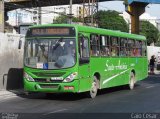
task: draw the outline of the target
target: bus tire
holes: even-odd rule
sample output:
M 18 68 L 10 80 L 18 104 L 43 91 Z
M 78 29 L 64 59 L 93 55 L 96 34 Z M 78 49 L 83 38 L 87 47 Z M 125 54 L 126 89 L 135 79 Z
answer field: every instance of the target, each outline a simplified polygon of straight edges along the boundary
M 130 75 L 129 85 L 129 89 L 132 90 L 134 89 L 135 81 L 135 75 L 132 71 Z
M 96 76 L 94 76 L 94 80 L 93 80 L 89 93 L 88 91 L 89 95 L 87 95 L 91 98 L 95 98 L 97 94 L 98 90 L 99 83 L 98 85 L 99 82 Z

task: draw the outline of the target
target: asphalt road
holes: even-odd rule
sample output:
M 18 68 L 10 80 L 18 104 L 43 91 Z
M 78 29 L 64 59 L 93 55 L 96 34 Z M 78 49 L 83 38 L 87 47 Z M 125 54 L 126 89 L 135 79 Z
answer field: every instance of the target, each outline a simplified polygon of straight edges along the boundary
M 87 98 L 85 94 L 53 94 L 52 97 L 48 98 L 43 94 L 37 93 L 39 94 L 31 94 L 27 96 L 21 95 L 16 95 L 10 96 L 6 98 L 4 97 L 0 99 L 0 112 L 2 112 L 0 118 L 4 118 L 9 116 L 17 117 L 22 118 L 22 117 L 27 119 L 32 118 L 51 118 L 56 118 L 56 116 L 64 117 L 65 119 L 69 117 L 70 119 L 75 118 L 89 118 L 91 119 L 96 117 L 101 118 L 106 117 L 115 118 L 115 117 L 124 119 L 125 118 L 136 118 L 140 119 L 144 113 L 160 113 L 160 75 L 152 75 L 145 80 L 138 82 L 134 90 L 128 90 L 126 86 L 119 87 L 107 89 L 99 91 L 97 97 L 94 99 Z M 160 119 L 160 115 L 157 117 L 151 119 Z M 151 115 L 154 116 L 156 115 Z M 147 119 L 149 118 L 144 118 Z

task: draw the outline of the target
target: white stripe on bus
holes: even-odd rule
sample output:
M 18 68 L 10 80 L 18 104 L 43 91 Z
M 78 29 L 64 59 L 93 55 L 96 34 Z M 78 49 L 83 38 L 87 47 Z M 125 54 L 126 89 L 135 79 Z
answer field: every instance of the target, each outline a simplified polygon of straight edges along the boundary
M 128 69 L 124 71 L 119 73 L 120 74 L 117 74 L 107 79 L 106 78 L 103 82 L 103 85 L 114 78 L 128 71 L 130 69 Z

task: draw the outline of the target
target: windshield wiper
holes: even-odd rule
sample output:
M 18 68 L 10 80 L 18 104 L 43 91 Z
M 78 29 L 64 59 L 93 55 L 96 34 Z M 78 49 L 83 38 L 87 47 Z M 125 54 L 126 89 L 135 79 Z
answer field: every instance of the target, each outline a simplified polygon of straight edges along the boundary
M 60 46 L 60 42 L 64 41 L 63 40 L 63 38 L 60 38 L 56 43 L 54 47 L 53 48 L 53 52 Z

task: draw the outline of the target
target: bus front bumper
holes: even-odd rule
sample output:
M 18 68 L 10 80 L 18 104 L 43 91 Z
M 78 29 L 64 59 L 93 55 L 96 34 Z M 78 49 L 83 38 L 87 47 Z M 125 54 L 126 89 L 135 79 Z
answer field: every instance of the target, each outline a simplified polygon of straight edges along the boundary
M 24 80 L 24 87 L 25 91 L 30 92 L 37 92 L 52 93 L 65 93 L 70 92 L 75 93 L 79 91 L 79 81 L 77 80 L 73 80 L 72 82 L 58 83 L 43 83 L 35 82 L 31 82 L 25 79 Z

